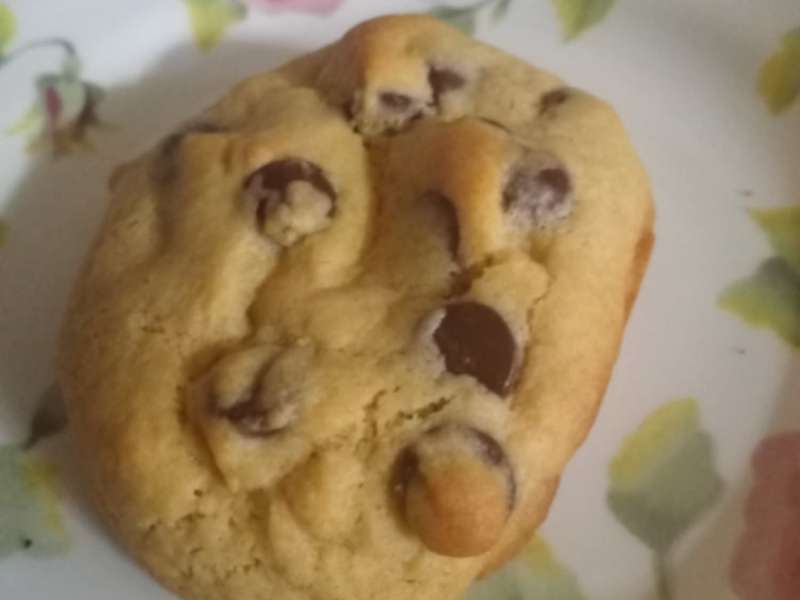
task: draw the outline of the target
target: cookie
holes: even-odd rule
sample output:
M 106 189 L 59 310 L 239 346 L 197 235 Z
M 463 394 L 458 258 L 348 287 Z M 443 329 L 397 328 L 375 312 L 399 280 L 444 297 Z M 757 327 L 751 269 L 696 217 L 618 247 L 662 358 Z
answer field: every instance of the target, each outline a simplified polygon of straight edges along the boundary
M 188 599 L 442 600 L 458 598 L 474 580 L 514 556 L 545 516 L 566 463 L 587 433 L 601 401 L 651 248 L 653 215 L 647 179 L 615 113 L 605 103 L 429 17 L 393 15 L 361 24 L 331 46 L 243 82 L 144 156 L 118 169 L 112 178 L 107 216 L 76 287 L 60 346 L 60 376 L 75 435 L 97 506 L 125 545 L 161 582 Z

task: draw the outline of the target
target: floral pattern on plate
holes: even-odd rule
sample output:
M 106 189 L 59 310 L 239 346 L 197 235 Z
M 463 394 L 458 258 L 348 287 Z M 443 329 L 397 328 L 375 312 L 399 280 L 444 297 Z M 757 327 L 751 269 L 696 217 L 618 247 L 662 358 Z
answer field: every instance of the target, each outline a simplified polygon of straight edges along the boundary
M 800 349 L 800 204 L 781 208 L 750 211 L 751 217 L 767 236 L 776 255 L 763 262 L 752 276 L 732 284 L 721 295 L 719 303 L 722 308 L 735 314 L 753 326 L 770 329 L 796 348 Z
M 720 496 L 722 489 L 722 480 L 716 469 L 712 439 L 700 423 L 699 406 L 696 400 L 689 398 L 669 402 L 650 415 L 639 428 L 624 440 L 609 469 L 610 481 L 608 496 L 609 508 L 620 523 L 652 552 L 659 600 L 667 600 L 673 598 L 669 565 L 670 552 L 679 539 Z
M 16 33 L 16 19 L 11 9 L 3 4 L 0 4 L 0 56 L 5 51 L 7 46 Z
M 193 35 L 199 48 L 209 50 L 219 43 L 227 28 L 247 18 L 249 7 L 272 12 L 289 11 L 324 15 L 335 11 L 345 0 L 183 0 L 188 10 Z M 436 1 L 431 14 L 470 34 L 475 33 L 480 17 L 486 13 L 493 23 L 504 19 L 509 13 L 513 0 L 470 0 L 466 2 L 448 3 Z M 597 24 L 605 18 L 616 0 L 550 0 L 555 8 L 565 40 L 570 40 Z
M 672 549 L 676 543 L 721 496 L 723 485 L 715 464 L 714 448 L 711 437 L 701 424 L 699 403 L 694 399 L 688 398 L 668 402 L 649 415 L 636 430 L 624 439 L 609 468 L 608 507 L 619 523 L 651 551 L 653 557 L 654 577 L 659 600 L 674 600 L 670 560 Z M 556 560 L 546 543 L 537 536 L 518 558 L 491 577 L 477 584 L 466 600 L 585 600 L 577 579 L 560 561 Z
M 309 13 L 321 15 L 329 14 L 338 8 L 344 0 L 183 0 L 188 10 L 193 36 L 199 48 L 206 51 L 214 47 L 221 39 L 226 30 L 231 26 L 247 18 L 249 7 L 265 11 L 276 12 L 288 11 Z
M 51 386 L 42 394 L 30 426 L 29 434 L 21 444 L 0 444 L 0 560 L 20 551 L 35 557 L 49 557 L 64 554 L 69 547 L 69 539 L 61 514 L 57 475 L 55 469 L 45 461 L 33 455 L 31 451 L 41 440 L 61 432 L 66 424 L 66 415 L 62 400 L 55 387 Z
M 523 551 L 520 555 L 500 572 L 476 583 L 467 594 L 464 600 L 587 600 L 576 577 L 567 566 L 556 557 L 550 545 L 541 536 L 537 536 Z
M 769 109 L 776 114 L 786 111 L 794 102 L 800 94 L 800 26 L 783 36 L 779 50 L 765 62 L 759 73 L 758 88 Z
M 476 2 L 454 4 L 436 2 L 437 6 L 431 10 L 431 14 L 444 20 L 470 34 L 475 33 L 481 15 L 488 14 L 492 22 L 500 21 L 508 15 L 513 0 L 480 0 Z M 585 30 L 597 24 L 604 19 L 612 7 L 615 0 L 550 0 L 555 8 L 565 40 L 572 40 Z
M 97 85 L 82 79 L 80 58 L 73 44 L 67 40 L 59 38 L 50 38 L 31 41 L 15 48 L 9 46 L 16 32 L 14 15 L 7 6 L 0 4 L 0 77 L 3 67 L 35 51 L 58 49 L 62 56 L 61 67 L 55 71 L 39 75 L 35 80 L 36 99 L 32 108 L 7 130 L 13 134 L 27 134 L 29 151 L 46 151 L 55 156 L 67 154 L 77 149 L 90 149 L 89 131 L 100 124 L 97 109 L 103 98 L 103 90 Z
M 55 472 L 51 466 L 14 445 L 0 445 L 0 560 L 22 550 L 32 556 L 47 557 L 62 554 L 67 550 L 69 543 L 60 512 Z

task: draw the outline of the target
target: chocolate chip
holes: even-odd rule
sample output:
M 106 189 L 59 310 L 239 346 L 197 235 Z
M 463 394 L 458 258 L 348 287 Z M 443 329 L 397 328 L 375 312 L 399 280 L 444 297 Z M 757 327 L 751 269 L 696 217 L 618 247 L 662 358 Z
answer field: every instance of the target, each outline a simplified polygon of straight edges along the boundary
M 385 107 L 393 111 L 401 113 L 407 112 L 412 106 L 414 102 L 409 96 L 402 94 L 391 92 L 385 92 L 380 94 L 380 101 Z
M 419 474 L 419 458 L 413 447 L 407 447 L 399 455 L 394 467 L 394 472 L 392 477 L 393 487 L 393 491 L 401 500 L 407 486 L 410 481 Z
M 431 551 L 448 556 L 473 556 L 487 551 L 497 542 L 516 503 L 516 480 L 512 466 L 503 448 L 492 436 L 469 425 L 454 423 L 448 423 L 430 428 L 398 455 L 392 479 L 394 495 L 408 524 Z
M 245 184 L 245 188 L 256 178 L 260 178 L 260 186 L 262 190 L 274 191 L 284 195 L 289 185 L 296 181 L 306 181 L 333 200 L 335 200 L 336 194 L 331 184 L 321 169 L 313 163 L 300 159 L 283 159 L 271 162 L 261 167 L 249 176 Z
M 255 205 L 255 213 L 258 225 L 267 235 L 286 247 L 304 236 L 322 229 L 329 224 L 330 218 L 335 212 L 337 195 L 328 178 L 318 166 L 302 159 L 289 158 L 274 161 L 264 165 L 247 177 L 244 186 L 247 196 Z M 309 186 L 301 193 L 293 194 L 292 190 L 298 182 L 303 182 Z
M 484 461 L 490 466 L 497 467 L 506 472 L 510 493 L 510 505 L 514 506 L 516 485 L 508 457 L 502 447 L 491 435 L 472 426 L 459 423 L 446 423 L 432 427 L 425 432 L 420 439 L 444 438 L 446 436 L 453 436 L 461 439 L 475 456 Z M 404 486 L 410 479 L 418 474 L 420 459 L 415 446 L 413 445 L 406 448 L 400 455 L 396 464 L 394 479 L 396 486 L 394 491 L 400 491 L 400 486 Z
M 469 438 L 473 448 L 478 456 L 492 466 L 498 467 L 507 472 L 510 491 L 510 506 L 514 505 L 516 486 L 510 464 L 503 448 L 492 436 L 472 426 L 454 423 L 440 424 L 428 430 L 425 435 L 440 435 L 455 432 L 464 437 Z
M 222 407 L 218 401 L 214 399 L 213 409 L 215 413 L 231 422 L 240 433 L 249 437 L 266 437 L 287 428 L 296 418 L 298 413 L 297 403 L 266 399 L 260 389 L 257 387 L 230 406 Z
M 532 159 L 525 162 L 514 171 L 504 189 L 503 198 L 504 208 L 516 224 L 526 227 L 532 226 L 547 226 L 565 218 L 572 212 L 574 202 L 570 177 L 563 166 L 551 159 Z
M 314 354 L 313 345 L 304 343 L 279 350 L 269 345 L 248 347 L 225 355 L 211 371 L 206 381 L 207 414 L 228 420 L 241 434 L 252 437 L 264 437 L 286 429 L 298 420 L 307 407 L 308 397 L 305 374 L 309 371 Z
M 564 103 L 569 97 L 568 91 L 564 88 L 558 88 L 543 95 L 540 101 L 540 115 L 550 111 L 556 107 Z
M 252 397 L 241 401 L 228 408 L 219 410 L 218 414 L 229 420 L 242 434 L 252 437 L 262 437 L 268 435 L 275 430 L 268 424 L 268 411 L 258 402 L 256 394 Z
M 493 392 L 501 396 L 507 395 L 514 382 L 517 347 L 513 334 L 504 320 L 495 310 L 483 304 L 470 301 L 466 301 L 446 305 L 444 316 L 433 334 L 434 340 L 443 356 L 447 370 L 451 373 L 457 375 L 465 374 L 473 377 Z
M 440 192 L 436 191 L 431 191 L 425 194 L 425 200 L 431 203 L 443 221 L 447 238 L 447 244 L 453 258 L 457 258 L 460 241 L 460 233 L 458 216 L 452 201 L 446 196 Z
M 472 432 L 476 437 L 476 441 L 481 449 L 483 455 L 489 463 L 495 466 L 499 466 L 507 464 L 507 459 L 502 448 L 496 440 L 487 434 L 479 430 L 472 428 Z
M 434 104 L 439 105 L 441 94 L 462 88 L 466 83 L 466 79 L 460 74 L 450 69 L 442 67 L 435 67 L 431 66 L 428 75 L 428 80 L 432 90 L 433 100 Z

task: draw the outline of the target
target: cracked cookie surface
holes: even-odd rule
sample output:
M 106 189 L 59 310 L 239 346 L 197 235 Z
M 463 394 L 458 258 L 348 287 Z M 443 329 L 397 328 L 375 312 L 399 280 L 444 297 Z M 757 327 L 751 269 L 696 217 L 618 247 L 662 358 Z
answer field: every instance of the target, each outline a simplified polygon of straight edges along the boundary
M 120 168 L 112 178 L 109 211 L 75 290 L 60 347 L 60 379 L 95 499 L 107 520 L 135 556 L 163 583 L 189 599 L 442 600 L 458 598 L 474 579 L 512 557 L 544 518 L 565 464 L 584 438 L 600 404 L 652 244 L 652 211 L 647 180 L 616 115 L 605 103 L 427 16 L 399 16 L 374 19 L 351 30 L 339 42 L 269 73 L 250 78 L 143 157 Z

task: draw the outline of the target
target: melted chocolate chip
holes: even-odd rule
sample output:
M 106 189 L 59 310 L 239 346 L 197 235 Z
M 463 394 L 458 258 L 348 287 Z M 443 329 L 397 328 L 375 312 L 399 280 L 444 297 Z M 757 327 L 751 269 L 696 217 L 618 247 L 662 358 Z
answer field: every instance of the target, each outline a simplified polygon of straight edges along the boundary
M 481 454 L 489 464 L 501 470 L 505 473 L 507 483 L 509 492 L 508 497 L 508 503 L 509 509 L 513 509 L 516 503 L 516 491 L 517 493 L 516 479 L 508 457 L 502 446 L 493 437 L 486 433 L 477 429 L 470 427 L 469 429 L 475 437 L 476 443 L 481 450 Z
M 444 224 L 449 249 L 453 258 L 457 258 L 460 241 L 460 233 L 458 216 L 452 201 L 446 196 L 440 192 L 436 191 L 431 191 L 426 194 L 426 200 L 432 204 L 437 212 L 441 217 Z
M 445 423 L 428 429 L 418 440 L 417 444 L 449 436 L 456 440 L 461 440 L 455 444 L 470 449 L 481 460 L 504 473 L 508 487 L 508 504 L 512 509 L 516 503 L 517 484 L 513 469 L 505 451 L 498 441 L 486 432 L 471 426 L 460 423 Z M 394 489 L 396 493 L 402 493 L 412 478 L 419 476 L 420 466 L 420 458 L 414 443 L 403 450 L 398 457 L 394 471 Z
M 569 98 L 569 94 L 567 90 L 563 88 L 558 88 L 543 95 L 540 101 L 540 115 L 550 111 L 565 102 Z
M 254 346 L 237 351 L 222 358 L 206 379 L 206 410 L 208 414 L 226 420 L 243 435 L 253 437 L 264 437 L 289 428 L 301 418 L 305 405 L 306 394 L 303 386 L 313 355 L 313 347 L 308 344 L 302 344 L 281 350 L 277 355 L 271 347 Z
M 258 387 L 235 404 L 224 408 L 215 403 L 213 409 L 215 413 L 231 422 L 241 434 L 250 437 L 266 437 L 281 431 L 293 423 L 297 415 L 297 406 L 289 402 L 279 402 L 271 403 L 263 397 L 262 391 Z
M 380 94 L 380 100 L 383 106 L 395 112 L 401 113 L 405 113 L 412 107 L 413 101 L 409 96 L 402 94 L 391 92 L 385 92 Z
M 510 463 L 505 452 L 502 447 L 491 435 L 472 426 L 459 423 L 445 423 L 432 427 L 424 432 L 421 439 L 442 438 L 449 435 L 459 438 L 464 442 L 464 446 L 471 448 L 479 458 L 491 466 L 498 467 L 508 471 L 510 488 L 515 489 L 514 479 Z M 399 456 L 395 468 L 395 484 L 405 484 L 418 473 L 420 459 L 413 445 L 404 449 Z
M 300 159 L 290 158 L 273 161 L 259 168 L 248 177 L 244 185 L 245 189 L 257 188 L 253 193 L 258 195 L 258 201 L 256 212 L 259 226 L 263 227 L 266 220 L 276 205 L 286 201 L 288 187 L 292 183 L 298 181 L 304 181 L 310 184 L 318 191 L 326 195 L 331 201 L 331 205 L 327 215 L 332 215 L 335 211 L 336 192 L 325 174 L 316 164 Z
M 451 373 L 457 375 L 465 374 L 473 377 L 493 392 L 501 396 L 507 395 L 512 386 L 515 373 L 517 347 L 513 334 L 504 320 L 496 311 L 488 306 L 475 302 L 465 301 L 446 305 L 444 316 L 433 335 L 434 340 L 443 356 L 447 370 Z
M 428 74 L 428 80 L 432 90 L 433 100 L 434 104 L 439 105 L 441 94 L 462 88 L 466 83 L 466 79 L 460 74 L 450 69 L 442 67 L 431 67 Z
M 504 464 L 507 460 L 504 452 L 499 444 L 494 438 L 483 432 L 473 428 L 472 430 L 481 449 L 483 455 L 490 464 L 497 466 Z
M 554 191 L 556 197 L 563 197 L 569 193 L 571 186 L 569 178 L 566 173 L 562 168 L 549 168 L 541 171 L 538 176 L 539 181 Z M 555 204 L 551 204 L 548 208 L 554 208 Z M 560 202 L 557 198 L 553 200 L 557 203 Z
M 456 423 L 448 423 L 435 426 L 426 431 L 424 435 L 442 435 L 454 432 L 460 436 L 470 440 L 470 442 L 474 442 L 473 447 L 477 452 L 479 456 L 489 464 L 493 466 L 499 466 L 508 465 L 508 460 L 504 451 L 499 443 L 490 435 L 474 427 L 468 425 Z
M 278 431 L 269 424 L 269 410 L 258 401 L 258 395 L 254 393 L 250 398 L 246 398 L 230 407 L 223 409 L 217 409 L 217 413 L 221 416 L 229 420 L 237 429 L 241 434 L 251 437 L 264 437 Z
M 404 449 L 399 455 L 395 464 L 392 479 L 393 484 L 392 491 L 402 502 L 402 497 L 409 482 L 419 474 L 419 457 L 412 445 Z
M 503 195 L 504 209 L 515 218 L 537 226 L 547 226 L 569 215 L 573 206 L 572 183 L 564 167 L 554 162 L 531 161 L 514 171 L 505 188 Z
M 502 533 L 504 526 L 516 503 L 517 485 L 513 468 L 503 447 L 489 434 L 466 424 L 448 423 L 430 428 L 400 453 L 394 467 L 392 491 L 400 509 L 409 525 L 429 549 L 437 553 L 450 556 L 471 556 L 483 553 L 495 544 Z

